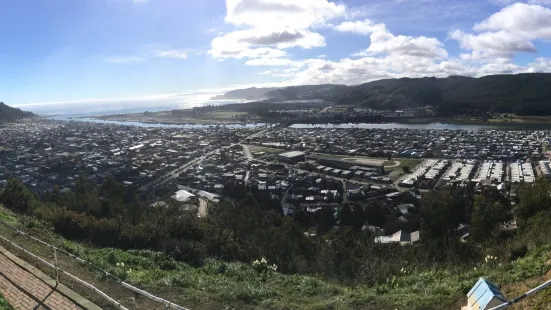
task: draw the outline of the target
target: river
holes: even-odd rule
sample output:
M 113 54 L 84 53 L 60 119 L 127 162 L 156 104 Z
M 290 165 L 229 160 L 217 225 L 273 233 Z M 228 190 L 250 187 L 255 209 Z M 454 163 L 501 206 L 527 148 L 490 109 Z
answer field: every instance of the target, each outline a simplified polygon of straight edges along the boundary
M 52 120 L 69 121 L 89 122 L 103 124 L 109 124 L 125 126 L 134 126 L 148 128 L 175 128 L 192 129 L 196 129 L 209 128 L 218 126 L 232 128 L 253 128 L 267 125 L 265 123 L 229 124 L 171 124 L 149 123 L 140 122 L 132 121 L 122 121 L 104 120 L 92 118 L 83 118 L 59 116 L 47 118 Z
M 302 129 L 315 128 L 322 128 L 329 129 L 333 128 L 342 129 L 354 128 L 371 129 L 422 129 L 429 130 L 433 129 L 444 130 L 468 130 L 472 131 L 481 130 L 551 130 L 551 123 L 531 124 L 472 124 L 474 125 L 462 124 L 436 123 L 418 124 L 387 123 L 349 123 L 345 124 L 294 124 L 289 127 L 292 128 Z
M 454 124 L 436 122 L 438 123 L 416 124 L 388 123 L 356 123 L 334 124 L 293 124 L 289 128 L 306 129 L 320 128 L 329 129 L 347 129 L 351 128 L 372 129 L 422 129 L 429 130 L 433 129 L 442 130 L 468 130 L 472 131 L 481 130 L 551 130 L 551 123 L 530 124 Z M 130 121 L 121 121 L 103 120 L 92 118 L 84 118 L 60 116 L 48 118 L 54 120 L 70 121 L 91 122 L 95 123 L 134 126 L 149 128 L 172 128 L 195 129 L 207 128 L 221 126 L 232 128 L 252 128 L 264 126 L 267 123 L 227 124 L 171 124 L 149 123 Z

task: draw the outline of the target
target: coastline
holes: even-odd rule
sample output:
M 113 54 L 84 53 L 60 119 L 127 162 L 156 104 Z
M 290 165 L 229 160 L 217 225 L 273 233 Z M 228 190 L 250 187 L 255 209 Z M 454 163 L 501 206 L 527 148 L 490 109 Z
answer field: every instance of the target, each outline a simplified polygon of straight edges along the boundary
M 285 123 L 290 125 L 298 123 L 317 124 L 340 124 L 343 122 L 338 120 L 333 121 L 326 119 L 312 122 L 312 120 L 304 121 L 300 119 L 270 120 L 264 119 L 258 116 L 252 116 L 247 112 L 225 111 L 216 111 L 199 114 L 190 112 L 185 110 L 173 110 L 169 111 L 164 111 L 137 113 L 88 116 L 75 116 L 66 118 L 77 120 L 90 119 L 106 121 L 127 122 L 137 122 L 145 124 L 172 125 L 243 125 L 259 123 Z M 393 118 L 382 120 L 371 120 L 364 122 L 352 122 L 355 123 L 369 123 L 378 124 L 393 123 L 407 125 L 424 125 L 436 123 L 454 125 L 473 125 L 498 126 L 540 126 L 551 125 L 551 116 L 522 116 L 497 114 L 490 118 L 464 117 L 459 116 L 449 117 L 429 117 Z

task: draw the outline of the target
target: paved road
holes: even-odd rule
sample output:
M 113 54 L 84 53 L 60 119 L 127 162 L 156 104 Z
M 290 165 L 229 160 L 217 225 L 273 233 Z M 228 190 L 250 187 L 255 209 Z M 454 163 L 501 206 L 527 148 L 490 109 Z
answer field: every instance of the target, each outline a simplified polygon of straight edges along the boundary
M 219 150 L 222 151 L 228 148 L 232 147 L 237 144 L 232 144 L 228 146 L 216 149 L 190 161 L 158 178 L 147 184 L 139 188 L 140 191 L 145 191 L 151 187 L 161 185 L 165 183 L 174 178 L 178 177 L 181 171 L 195 164 L 202 162 L 206 158 L 212 155 Z M 251 138 L 256 136 L 261 135 L 270 130 L 270 128 L 267 128 L 249 136 Z M 247 158 L 253 158 L 247 146 L 248 154 L 246 154 Z M 244 149 L 245 152 L 245 146 Z
M 348 202 L 348 192 L 347 183 L 349 183 L 345 180 L 342 180 L 343 188 L 343 201 L 344 203 Z
M 382 185 L 377 183 L 371 182 L 364 182 L 359 180 L 351 179 L 346 179 L 333 176 L 326 175 L 324 174 L 319 174 L 324 176 L 329 179 L 332 179 L 340 181 L 343 183 L 343 187 L 346 193 L 347 191 L 348 182 L 363 185 Z M 284 164 L 287 168 L 300 172 L 312 174 L 313 172 L 306 170 L 301 169 Z M 248 158 L 254 158 L 251 153 L 250 157 L 247 154 L 247 150 L 250 154 L 249 146 L 247 145 L 242 145 L 243 147 L 245 156 Z M 261 162 L 265 164 L 269 164 L 270 163 L 259 159 L 255 159 L 255 161 Z
M 173 170 L 167 173 L 163 176 L 158 178 L 147 184 L 143 186 L 138 190 L 143 191 L 144 191 L 148 189 L 152 186 L 162 185 L 163 184 L 179 175 L 181 171 L 203 160 L 214 153 L 217 150 L 214 150 L 210 152 L 192 160 Z
M 55 281 L 19 259 L 5 249 L 0 246 L 0 291 L 8 302 L 16 309 L 22 309 L 26 310 L 37 309 L 60 309 L 64 310 L 83 309 L 101 309 L 65 287 L 55 287 Z
M 243 147 L 243 151 L 244 155 L 247 159 L 252 159 L 250 160 L 254 159 L 254 158 L 250 150 L 250 147 L 247 145 L 243 144 L 242 147 Z

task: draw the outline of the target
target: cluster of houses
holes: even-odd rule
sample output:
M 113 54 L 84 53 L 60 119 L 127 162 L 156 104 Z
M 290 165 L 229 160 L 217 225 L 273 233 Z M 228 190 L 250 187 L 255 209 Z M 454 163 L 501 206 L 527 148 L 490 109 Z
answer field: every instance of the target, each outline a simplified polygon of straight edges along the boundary
M 551 180 L 551 163 L 547 160 L 541 161 L 534 167 L 533 163 L 542 158 L 542 142 L 550 133 L 543 131 L 473 131 L 417 129 L 310 129 L 290 128 L 264 129 L 243 127 L 209 126 L 188 129 L 161 127 L 148 128 L 73 121 L 40 120 L 10 124 L 0 128 L 0 186 L 10 178 L 18 178 L 40 195 L 56 186 L 63 190 L 74 189 L 78 178 L 83 174 L 92 182 L 100 183 L 110 174 L 127 186 L 137 188 L 176 170 L 174 181 L 158 183 L 146 199 L 151 207 L 166 206 L 168 202 L 175 201 L 189 209 L 197 210 L 198 216 L 207 216 L 209 208 L 226 196 L 248 190 L 281 207 L 284 213 L 291 216 L 300 211 L 312 217 L 329 208 L 336 218 L 342 203 L 352 203 L 366 208 L 374 203 L 383 205 L 395 215 L 398 229 L 390 231 L 395 233 L 375 238 L 376 242 L 386 243 L 390 242 L 409 243 L 419 241 L 419 233 L 410 230 L 419 219 L 412 205 L 403 203 L 404 197 L 420 198 L 414 189 L 409 193 L 407 188 L 430 189 L 441 183 L 466 184 L 470 182 L 505 188 L 505 183 L 517 184 L 534 182 L 538 174 Z M 385 160 L 366 157 L 410 157 L 426 159 L 393 185 L 384 168 Z M 246 147 L 240 143 L 274 147 L 285 150 L 274 157 L 277 161 L 254 159 Z M 382 236 L 382 227 L 367 223 L 366 228 Z M 337 112 L 328 109 L 320 114 Z
M 531 183 L 535 182 L 537 176 L 536 171 L 548 179 L 551 172 L 549 161 L 540 161 L 536 170 L 531 162 L 516 161 L 507 163 L 505 162 L 489 160 L 484 161 L 470 160 L 457 160 L 452 162 L 447 160 L 428 159 L 415 168 L 413 172 L 405 176 L 401 181 L 399 185 L 405 187 L 417 187 L 421 189 L 430 189 L 439 184 L 449 184 L 453 183 L 461 185 L 466 185 L 470 182 L 480 186 L 494 186 L 498 189 L 504 191 L 508 188 L 515 189 L 522 183 Z M 509 188 L 507 184 L 511 185 Z
M 18 178 L 40 195 L 57 185 L 62 190 L 74 188 L 79 177 L 84 174 L 91 182 L 101 183 L 109 174 L 128 186 L 140 186 L 207 152 L 238 141 L 251 134 L 255 129 L 218 127 L 208 127 L 197 129 L 159 128 L 147 128 L 75 121 L 34 120 L 36 121 L 8 124 L 0 129 L 0 185 L 11 178 Z
M 277 117 L 282 122 L 324 123 L 328 122 L 355 121 L 381 119 L 385 119 L 409 118 L 417 116 L 425 116 L 433 114 L 433 108 L 429 106 L 425 107 L 402 109 L 401 110 L 391 109 L 380 110 L 365 108 L 359 108 L 352 106 L 327 106 L 323 104 L 315 108 L 291 109 L 285 109 L 269 110 L 268 112 L 272 119 Z
M 529 158 L 536 160 L 542 157 L 542 142 L 551 132 L 544 131 L 478 130 L 474 131 L 442 129 L 422 129 L 400 128 L 387 129 L 373 128 L 294 128 L 290 127 L 269 131 L 261 135 L 249 138 L 246 143 L 257 145 L 274 146 L 285 149 L 315 153 L 322 153 L 377 157 L 433 158 L 450 159 L 471 159 L 505 161 L 522 160 Z
M 439 178 L 450 164 L 450 161 L 446 160 L 429 159 L 424 161 L 414 169 L 414 171 L 401 180 L 399 185 L 405 187 L 411 187 L 415 186 L 424 189 L 430 189 L 435 185 Z

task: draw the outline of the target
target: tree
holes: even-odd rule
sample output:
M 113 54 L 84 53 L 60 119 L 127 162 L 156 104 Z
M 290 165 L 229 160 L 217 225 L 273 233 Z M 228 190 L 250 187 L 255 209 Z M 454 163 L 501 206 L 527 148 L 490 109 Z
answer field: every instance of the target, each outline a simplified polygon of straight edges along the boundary
M 551 205 L 551 199 L 550 195 L 551 191 L 551 187 L 547 181 L 539 177 L 533 185 L 527 184 L 521 185 L 518 192 L 519 194 L 520 203 L 516 206 L 515 214 L 517 222 L 520 228 L 524 228 L 526 225 L 528 220 L 539 212 L 549 210 Z
M 89 182 L 82 174 L 77 181 L 76 186 L 76 211 L 84 211 L 93 215 L 99 216 L 101 213 L 100 203 L 98 199 L 98 191 L 95 185 Z
M 12 208 L 20 212 L 27 213 L 31 212 L 38 206 L 39 202 L 33 193 L 20 181 L 15 179 L 8 180 L 8 182 L 1 196 L 1 200 L 8 208 Z
M 404 173 L 410 173 L 410 167 L 408 166 L 402 166 L 402 169 Z
M 361 231 L 365 222 L 365 215 L 364 210 L 362 205 L 355 205 L 354 208 L 353 213 L 354 218 L 353 221 L 353 225 L 354 231 Z
M 345 226 L 350 226 L 353 224 L 354 220 L 354 216 L 350 206 L 348 203 L 344 203 L 341 208 L 339 215 L 340 225 Z
M 334 212 L 333 208 L 329 208 L 325 207 L 327 208 L 322 208 L 319 212 L 318 233 L 319 234 L 324 234 L 333 228 L 335 224 Z
M 475 199 L 472 217 L 471 218 L 471 222 L 470 235 L 474 241 L 480 242 L 492 236 L 496 229 L 500 221 L 501 215 L 502 212 L 506 212 L 499 202 L 482 195 L 477 195 Z
M 440 190 L 434 190 L 423 196 L 421 203 L 421 241 L 437 241 L 442 247 L 442 243 L 446 244 L 450 241 L 456 228 L 461 221 L 460 220 L 463 216 L 461 211 L 463 200 L 457 197 L 457 193 L 455 193 L 453 188 L 446 187 Z

